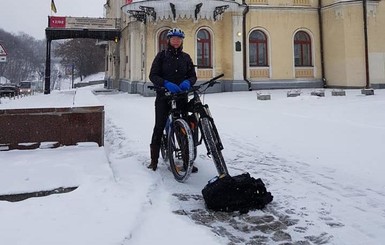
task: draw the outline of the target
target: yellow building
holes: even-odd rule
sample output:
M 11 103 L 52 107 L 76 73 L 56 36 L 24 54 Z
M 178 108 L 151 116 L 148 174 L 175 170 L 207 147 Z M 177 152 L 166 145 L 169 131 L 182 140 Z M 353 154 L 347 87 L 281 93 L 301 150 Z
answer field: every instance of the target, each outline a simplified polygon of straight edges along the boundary
M 110 42 L 107 49 L 106 75 L 109 79 L 109 86 L 133 93 L 150 94 L 146 88 L 150 83 L 148 76 L 152 61 L 156 54 L 163 49 L 166 42 L 165 35 L 168 29 L 175 27 L 183 29 L 186 34 L 184 49 L 192 57 L 197 69 L 198 80 L 203 81 L 221 73 L 225 74 L 221 86 L 217 86 L 219 91 L 238 91 L 254 89 L 279 88 L 328 87 L 357 88 L 385 88 L 385 10 L 384 1 L 326 0 L 221 0 L 166 0 L 162 1 L 146 0 L 133 1 L 123 0 L 107 0 L 105 7 L 106 18 L 120 18 L 121 28 L 121 38 L 116 42 Z

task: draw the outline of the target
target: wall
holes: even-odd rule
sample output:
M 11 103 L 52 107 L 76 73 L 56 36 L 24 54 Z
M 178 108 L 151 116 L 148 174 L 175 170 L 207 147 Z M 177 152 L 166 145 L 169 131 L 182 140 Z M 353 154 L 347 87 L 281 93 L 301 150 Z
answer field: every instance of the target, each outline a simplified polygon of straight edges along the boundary
M 247 38 L 252 30 L 259 29 L 265 32 L 268 37 L 268 44 L 270 68 L 270 79 L 276 80 L 295 79 L 294 56 L 294 35 L 298 30 L 302 30 L 308 33 L 312 40 L 312 46 L 313 50 L 312 54 L 313 58 L 313 64 L 315 72 L 315 78 L 321 79 L 321 71 L 320 42 L 318 20 L 318 15 L 316 9 L 286 9 L 272 8 L 260 9 L 251 9 L 247 21 L 247 28 L 249 31 Z
M 358 3 L 341 3 L 341 4 L 326 8 L 322 11 L 323 15 L 324 33 L 324 38 L 325 70 L 327 82 L 329 86 L 351 87 L 364 87 L 366 82 L 365 79 L 365 58 L 362 4 Z
M 23 149 L 29 144 L 37 145 L 44 142 L 57 142 L 58 145 L 74 145 L 79 142 L 95 142 L 102 146 L 104 145 L 104 106 L 91 106 L 89 107 L 57 108 L 4 109 L 0 109 L 0 123 L 1 127 L 0 142 L 1 147 L 7 146 L 11 149 Z
M 369 47 L 370 81 L 371 85 L 376 88 L 385 88 L 385 33 L 384 29 L 385 23 L 385 15 L 380 13 L 385 13 L 385 5 L 384 1 L 380 1 L 376 2 L 370 2 L 367 7 L 368 15 L 368 31 Z

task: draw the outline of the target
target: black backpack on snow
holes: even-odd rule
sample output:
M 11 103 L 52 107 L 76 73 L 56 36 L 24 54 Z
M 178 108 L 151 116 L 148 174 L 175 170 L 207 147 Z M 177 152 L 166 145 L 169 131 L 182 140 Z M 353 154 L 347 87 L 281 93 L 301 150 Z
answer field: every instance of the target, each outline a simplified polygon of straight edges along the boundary
M 251 177 L 249 173 L 244 173 L 233 177 L 228 175 L 221 178 L 217 178 L 209 182 L 204 188 L 202 192 L 207 208 L 216 211 L 222 211 L 226 212 L 239 211 L 242 213 L 246 213 L 250 210 L 255 209 L 262 209 L 274 199 L 270 192 L 267 192 L 265 185 L 260 178 L 256 179 Z

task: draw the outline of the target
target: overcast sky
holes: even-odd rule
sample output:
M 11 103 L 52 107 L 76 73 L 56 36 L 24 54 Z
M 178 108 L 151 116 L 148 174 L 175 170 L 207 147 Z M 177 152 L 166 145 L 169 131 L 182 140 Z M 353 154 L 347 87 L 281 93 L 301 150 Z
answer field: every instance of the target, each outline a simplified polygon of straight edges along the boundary
M 48 23 L 48 16 L 51 15 L 51 0 L 1 0 L 0 7 L 0 28 L 8 32 L 15 34 L 22 32 L 26 33 L 37 39 L 45 39 L 45 29 Z M 58 16 L 89 17 L 103 17 L 103 7 L 106 1 L 107 0 L 54 0 L 57 10 L 56 14 L 52 13 L 53 15 Z

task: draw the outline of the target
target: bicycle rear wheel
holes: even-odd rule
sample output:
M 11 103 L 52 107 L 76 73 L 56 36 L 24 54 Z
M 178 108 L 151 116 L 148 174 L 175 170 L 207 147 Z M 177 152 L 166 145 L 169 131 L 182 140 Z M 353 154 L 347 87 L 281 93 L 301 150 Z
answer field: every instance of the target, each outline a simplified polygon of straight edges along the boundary
M 219 137 L 215 132 L 212 123 L 209 119 L 209 118 L 206 117 L 201 119 L 201 126 L 202 131 L 209 153 L 212 157 L 216 167 L 219 176 L 224 175 L 228 175 L 228 171 L 221 150 L 220 145 L 220 141 Z
M 168 152 L 170 167 L 173 174 L 176 180 L 180 182 L 185 182 L 191 174 L 193 165 L 194 144 L 191 130 L 186 121 L 182 119 L 177 119 L 170 128 L 168 136 Z
M 160 148 L 161 155 L 163 159 L 163 160 L 167 162 L 168 160 L 168 147 L 167 140 L 167 136 L 165 133 L 162 135 Z

